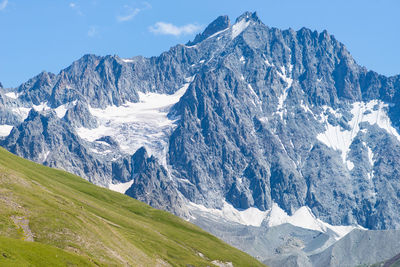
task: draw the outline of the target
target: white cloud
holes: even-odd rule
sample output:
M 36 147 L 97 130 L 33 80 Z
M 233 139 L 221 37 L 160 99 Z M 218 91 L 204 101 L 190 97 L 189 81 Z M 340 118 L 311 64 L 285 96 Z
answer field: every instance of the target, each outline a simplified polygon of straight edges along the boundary
M 0 4 L 0 10 L 4 10 L 6 7 L 8 3 L 8 0 L 3 0 Z
M 145 1 L 143 2 L 142 3 L 142 7 L 138 8 L 139 7 L 134 8 L 128 5 L 124 5 L 125 12 L 120 15 L 119 14 L 116 18 L 118 22 L 124 22 L 132 20 L 133 18 L 141 12 L 145 10 L 150 9 L 152 8 L 151 4 Z
M 123 22 L 128 21 L 134 18 L 141 10 L 142 9 L 136 8 L 134 9 L 133 9 L 128 13 L 125 15 L 121 15 L 117 16 L 117 20 L 120 22 Z
M 169 35 L 179 36 L 181 35 L 192 34 L 200 30 L 201 26 L 193 24 L 189 24 L 181 26 L 177 26 L 170 23 L 162 22 L 157 22 L 154 26 L 150 26 L 149 29 L 152 33 L 156 34 Z
M 98 28 L 95 26 L 90 26 L 90 27 L 87 34 L 89 38 L 90 37 L 94 37 L 97 36 L 99 32 L 98 33 Z
M 71 9 L 76 11 L 76 14 L 80 15 L 78 16 L 82 16 L 84 15 L 80 8 L 81 7 L 74 2 L 70 2 L 69 5 L 69 6 Z

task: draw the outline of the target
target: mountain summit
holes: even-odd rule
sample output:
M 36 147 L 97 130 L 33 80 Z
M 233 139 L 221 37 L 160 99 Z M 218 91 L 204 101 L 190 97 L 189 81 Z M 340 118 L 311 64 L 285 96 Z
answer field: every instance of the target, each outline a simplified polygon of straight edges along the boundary
M 247 12 L 249 11 L 245 12 L 240 16 L 236 19 L 235 23 L 237 23 L 243 20 L 248 21 L 261 22 L 256 12 Z
M 221 16 L 219 17 L 206 27 L 206 29 L 201 34 L 197 34 L 193 42 L 189 41 L 186 45 L 191 46 L 196 44 L 200 42 L 218 32 L 226 29 L 230 26 L 230 22 L 229 17 L 225 15 L 226 16 Z

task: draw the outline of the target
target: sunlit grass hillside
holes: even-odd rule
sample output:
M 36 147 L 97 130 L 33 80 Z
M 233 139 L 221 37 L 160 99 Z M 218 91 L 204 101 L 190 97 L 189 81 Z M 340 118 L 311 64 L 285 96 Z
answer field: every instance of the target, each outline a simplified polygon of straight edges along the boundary
M 127 196 L 94 185 L 81 178 L 65 172 L 45 167 L 18 157 L 0 148 L 0 266 L 159 266 L 213 266 L 230 262 L 235 266 L 264 266 L 248 255 L 228 245 L 197 227 L 169 213 L 152 208 Z

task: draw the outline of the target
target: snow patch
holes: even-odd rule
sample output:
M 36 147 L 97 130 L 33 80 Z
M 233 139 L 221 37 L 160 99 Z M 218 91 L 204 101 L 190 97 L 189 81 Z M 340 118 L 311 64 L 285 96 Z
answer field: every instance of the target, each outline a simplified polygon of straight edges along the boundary
M 276 114 L 277 113 L 283 120 L 283 114 L 284 112 L 283 107 L 284 103 L 287 98 L 288 94 L 288 89 L 292 86 L 293 80 L 293 79 L 289 77 L 291 69 L 291 67 L 289 67 L 289 71 L 286 70 L 285 67 L 281 67 L 281 72 L 277 71 L 278 76 L 286 83 L 286 87 L 285 87 L 283 92 L 278 98 L 278 105 Z
M 32 108 L 23 107 L 16 107 L 12 108 L 12 112 L 17 114 L 18 115 L 24 120 L 26 119 L 31 109 L 33 108 L 35 111 L 40 112 L 51 110 L 52 108 L 48 106 L 47 102 L 43 102 L 38 105 L 33 105 L 32 104 Z M 57 117 L 62 118 L 64 117 L 67 110 L 76 105 L 77 101 L 76 99 L 75 101 L 71 102 L 61 105 L 54 109 L 53 109 L 56 113 Z
M 13 99 L 17 99 L 18 98 L 20 94 L 19 94 L 15 92 L 9 92 L 4 95 L 6 96 Z
M 225 201 L 222 209 L 218 209 L 206 208 L 205 206 L 189 202 L 188 207 L 189 210 L 198 211 L 205 213 L 209 216 L 244 225 L 260 227 L 263 221 L 265 221 L 269 227 L 278 226 L 287 223 L 291 224 L 295 226 L 307 229 L 319 231 L 324 233 L 329 232 L 337 240 L 341 238 L 351 231 L 356 228 L 363 229 L 361 226 L 334 226 L 324 222 L 316 217 L 308 207 L 304 206 L 300 208 L 291 216 L 290 216 L 275 203 L 273 203 L 272 208 L 266 211 L 262 211 L 254 207 L 244 210 L 235 209 L 232 205 Z
M 375 162 L 373 158 L 374 156 L 374 155 L 371 148 L 369 146 L 368 147 L 364 141 L 363 144 L 367 149 L 368 157 L 369 162 L 371 166 L 374 166 L 374 162 Z
M 4 137 L 9 135 L 14 126 L 10 125 L 0 125 L 0 136 L 3 136 Z
M 368 160 L 371 167 L 373 168 L 375 161 L 373 158 L 374 156 L 372 149 L 368 146 L 367 145 L 364 141 L 363 144 L 367 149 L 368 159 Z M 368 173 L 367 174 L 369 180 L 370 180 L 374 177 L 374 173 L 373 169 Z
M 244 57 L 242 55 L 240 58 L 240 62 L 243 64 L 246 62 Z
M 224 29 L 213 34 L 205 39 L 205 40 L 210 39 L 228 30 L 229 28 L 229 27 L 225 29 Z
M 58 118 L 59 117 L 61 119 L 65 116 L 65 112 L 66 114 L 68 109 L 66 106 L 67 105 L 62 105 L 53 110 L 56 112 Z
M 253 95 L 257 102 L 257 104 L 252 100 L 254 106 L 259 107 L 260 111 L 261 110 L 261 106 L 262 102 L 259 97 L 256 93 L 251 85 L 252 84 L 247 84 L 251 94 Z
M 350 146 L 360 130 L 359 124 L 363 122 L 367 122 L 372 125 L 376 125 L 389 133 L 387 134 L 393 135 L 396 139 L 400 141 L 400 136 L 397 131 L 393 126 L 386 112 L 387 104 L 378 100 L 373 100 L 369 102 L 355 102 L 352 106 L 351 112 L 353 116 L 352 120 L 349 122 L 350 130 L 344 130 L 340 125 L 334 126 L 328 122 L 328 114 L 321 114 L 321 120 L 319 121 L 325 123 L 325 132 L 318 134 L 317 139 L 332 149 L 341 151 L 342 160 L 350 170 L 354 167 L 353 163 L 349 163 L 347 160 L 347 155 L 350 150 Z M 325 107 L 324 110 L 328 110 L 338 118 L 342 115 L 337 111 L 332 110 L 330 107 Z
M 256 208 L 252 207 L 245 210 L 241 210 L 235 209 L 232 205 L 225 201 L 222 209 L 218 209 L 206 208 L 205 206 L 193 203 L 194 202 L 189 202 L 188 206 L 189 210 L 195 210 L 207 213 L 218 218 L 221 218 L 233 222 L 249 226 L 260 226 L 262 222 L 267 215 L 268 211 L 262 211 Z
M 282 120 L 283 117 L 283 106 L 284 102 L 287 98 L 288 94 L 287 88 L 286 87 L 284 91 L 278 98 L 278 103 L 277 112 L 280 116 Z
M 31 108 L 21 107 L 17 107 L 19 108 L 13 108 L 10 110 L 16 114 L 21 117 L 22 120 L 24 120 L 28 117 L 29 113 L 31 110 Z
M 54 109 L 54 110 L 56 113 L 58 118 L 60 118 L 60 119 L 64 117 L 68 109 L 69 109 L 75 106 L 77 102 L 77 100 L 75 100 L 75 101 L 61 105 Z
M 316 217 L 308 207 L 304 206 L 300 208 L 291 216 L 290 216 L 275 203 L 273 205 L 266 218 L 266 221 L 269 227 L 276 226 L 286 223 L 291 224 L 295 226 L 307 229 L 319 231 L 324 233 L 330 230 L 334 232 L 334 238 L 337 240 L 341 238 L 356 228 L 361 228 L 358 226 L 334 226 L 324 222 Z
M 90 113 L 99 119 L 100 124 L 98 128 L 93 129 L 89 129 L 82 127 L 75 129 L 80 137 L 90 142 L 94 142 L 95 140 L 105 136 L 112 136 L 118 143 L 124 153 L 131 154 L 135 153 L 140 147 L 144 146 L 149 154 L 158 158 L 161 164 L 167 167 L 166 161 L 166 157 L 168 146 L 168 138 L 176 126 L 176 120 L 170 119 L 167 116 L 171 107 L 176 104 L 186 91 L 190 83 L 194 80 L 194 76 L 186 80 L 188 82 L 172 95 L 152 93 L 145 93 L 139 92 L 139 102 L 135 103 L 129 102 L 121 106 L 109 106 L 103 109 L 89 107 Z
M 79 136 L 84 139 L 90 142 L 93 142 L 98 139 L 104 136 L 108 136 L 110 134 L 108 133 L 112 134 L 114 130 L 113 128 L 105 125 L 98 125 L 100 126 L 95 129 L 90 129 L 83 127 L 77 128 L 76 130 Z
M 333 109 L 329 106 L 323 105 L 325 106 L 322 106 L 323 109 L 325 113 L 329 113 L 333 115 L 337 118 L 339 119 L 343 116 L 342 115 L 340 112 Z M 322 116 L 326 115 L 328 114 L 322 114 Z
M 373 157 L 374 156 L 372 151 L 370 147 L 368 145 L 367 147 L 368 157 L 370 165 L 373 166 L 374 166 L 374 162 Z
M 47 159 L 47 158 L 50 153 L 50 151 L 43 151 L 40 155 L 39 153 L 38 160 L 42 163 L 44 163 Z
M 62 105 L 58 107 L 55 110 L 55 111 L 57 115 L 57 117 L 62 118 L 64 117 L 68 109 L 67 110 L 66 105 Z
M 310 108 L 306 105 L 305 105 L 303 100 L 302 99 L 300 105 L 302 109 L 306 112 L 308 112 L 312 114 L 313 114 L 313 113 Z
M 133 63 L 134 61 L 134 59 L 121 58 L 122 61 L 126 63 Z
M 96 143 L 106 146 L 108 146 L 109 148 L 110 144 L 109 143 L 102 141 L 96 140 Z
M 119 192 L 120 193 L 125 194 L 125 193 L 132 185 L 134 181 L 133 180 L 123 183 L 119 183 L 115 184 L 111 183 L 108 185 L 108 188 L 113 191 Z
M 234 39 L 241 33 L 250 25 L 250 21 L 246 21 L 243 19 L 233 25 L 232 28 L 232 39 Z
M 100 151 L 94 148 L 91 148 L 90 150 L 95 153 L 98 154 L 105 155 L 112 152 L 113 151 L 109 150 Z
M 43 103 L 38 104 L 40 105 L 33 105 L 33 109 L 36 111 L 40 112 L 42 111 L 49 110 L 50 108 L 47 104 L 47 102 L 43 102 Z
M 349 171 L 350 170 L 351 171 L 354 167 L 354 163 L 349 160 L 346 160 L 346 165 Z
M 293 82 L 293 79 L 289 76 L 293 67 L 290 65 L 288 70 L 283 66 L 282 66 L 280 71 L 277 71 L 278 76 L 284 81 L 285 81 L 287 85 L 286 88 L 290 88 Z

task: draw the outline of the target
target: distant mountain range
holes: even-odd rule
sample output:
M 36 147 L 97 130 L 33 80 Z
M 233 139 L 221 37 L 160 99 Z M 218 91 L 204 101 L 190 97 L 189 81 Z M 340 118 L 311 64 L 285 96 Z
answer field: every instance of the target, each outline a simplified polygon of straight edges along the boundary
M 400 123 L 400 76 L 386 77 L 358 65 L 343 44 L 325 31 L 320 33 L 304 28 L 297 31 L 271 28 L 263 24 L 255 13 L 245 12 L 232 24 L 227 16 L 219 17 L 191 42 L 173 47 L 157 57 L 145 58 L 140 56 L 126 59 L 115 56 L 86 55 L 56 75 L 44 72 L 16 88 L 0 89 L 0 132 L 3 137 L 1 145 L 8 150 L 27 159 L 77 174 L 98 185 L 124 193 L 157 208 L 167 210 L 192 221 L 273 266 L 279 266 L 278 256 L 288 264 L 292 256 L 303 261 L 294 261 L 289 264 L 304 266 L 317 264 L 333 255 L 329 247 L 340 244 L 341 238 L 354 229 L 386 230 L 400 228 L 400 136 L 398 130 Z M 276 228 L 293 241 L 286 244 L 257 240 L 261 228 L 264 233 Z M 400 252 L 400 244 L 392 244 L 395 250 L 372 260 L 362 255 L 348 264 L 374 263 L 391 257 Z M 310 243 L 315 235 L 322 235 L 318 242 Z M 228 227 L 235 238 L 223 231 Z M 303 237 L 293 237 L 298 230 Z M 360 231 L 373 235 L 372 231 Z

